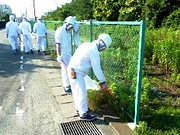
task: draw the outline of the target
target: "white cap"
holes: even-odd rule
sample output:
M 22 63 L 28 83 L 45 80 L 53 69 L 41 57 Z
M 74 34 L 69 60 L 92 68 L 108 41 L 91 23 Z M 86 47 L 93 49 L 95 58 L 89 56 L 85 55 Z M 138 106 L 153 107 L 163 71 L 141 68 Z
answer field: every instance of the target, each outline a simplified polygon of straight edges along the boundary
M 24 18 L 22 19 L 27 20 L 27 17 L 25 16 L 22 17 Z
M 75 19 L 71 16 L 70 16 L 65 19 L 65 23 L 66 23 L 70 24 L 74 26 L 75 24 Z
M 12 15 L 9 16 L 10 21 L 13 21 L 14 20 L 14 16 Z
M 76 20 L 74 21 L 77 21 L 77 17 L 76 16 L 72 17 Z
M 99 39 L 103 40 L 106 45 L 106 47 L 109 47 L 111 45 L 112 41 L 111 37 L 107 34 L 101 34 L 100 36 L 99 34 L 98 40 L 101 40 Z
M 40 17 L 36 18 L 39 20 L 42 20 L 42 18 Z

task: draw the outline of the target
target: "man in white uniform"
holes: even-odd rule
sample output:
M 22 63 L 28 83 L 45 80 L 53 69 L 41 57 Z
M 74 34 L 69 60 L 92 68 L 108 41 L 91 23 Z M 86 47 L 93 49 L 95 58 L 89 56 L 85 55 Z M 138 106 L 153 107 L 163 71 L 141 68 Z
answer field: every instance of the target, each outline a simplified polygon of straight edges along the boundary
M 73 96 L 75 107 L 80 116 L 80 119 L 90 121 L 95 119 L 95 116 L 87 114 L 88 108 L 87 104 L 86 87 L 84 78 L 88 73 L 89 70 L 92 66 L 93 71 L 98 79 L 102 84 L 103 85 L 103 89 L 107 89 L 107 86 L 105 82 L 105 78 L 103 72 L 101 68 L 100 61 L 100 52 L 104 50 L 108 47 L 109 47 L 112 42 L 112 41 L 111 37 L 107 34 L 101 34 L 98 39 L 91 43 L 86 43 L 82 44 L 78 47 L 69 64 L 68 68 L 68 72 L 70 80 Z M 74 72 L 75 70 L 75 74 Z
M 28 22 L 26 17 L 24 15 L 23 20 L 20 24 L 19 27 L 20 31 L 23 36 L 23 40 L 25 48 L 25 53 L 29 54 L 29 50 L 33 55 L 33 45 L 31 35 L 31 27 L 29 22 Z
M 42 21 L 42 19 L 40 16 L 38 19 L 38 22 L 34 24 L 33 32 L 37 35 L 37 49 L 39 54 L 41 54 L 40 51 L 42 45 L 42 49 L 45 55 L 46 55 L 46 44 L 47 30 L 45 25 Z
M 64 90 L 66 94 L 71 94 L 71 89 L 69 80 L 68 76 L 67 67 L 69 63 L 71 56 L 71 39 L 69 31 L 73 29 L 75 22 L 74 18 L 71 16 L 70 16 L 66 18 L 65 23 L 65 24 L 57 29 L 55 33 L 55 37 L 57 56 L 58 56 L 57 59 L 58 62 L 61 62 L 61 67 L 62 79 Z
M 80 23 L 77 22 L 77 20 L 76 16 L 72 17 L 75 19 L 75 25 L 73 29 L 73 36 L 72 37 L 73 41 L 73 45 L 76 46 L 77 49 L 79 45 L 79 35 Z
M 9 18 L 10 20 L 10 21 L 6 23 L 6 31 L 7 37 L 12 47 L 12 50 L 15 55 L 17 54 L 19 47 L 18 39 L 19 33 L 19 29 L 17 23 L 14 22 L 14 16 L 12 15 L 11 14 Z

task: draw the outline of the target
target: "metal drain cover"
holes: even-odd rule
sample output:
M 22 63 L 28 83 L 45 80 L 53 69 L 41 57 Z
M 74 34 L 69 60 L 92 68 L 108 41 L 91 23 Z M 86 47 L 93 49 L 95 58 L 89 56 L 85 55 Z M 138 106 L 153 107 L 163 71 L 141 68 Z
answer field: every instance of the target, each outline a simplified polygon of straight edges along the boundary
M 102 135 L 102 134 L 93 122 L 81 121 L 72 121 L 74 122 L 61 123 L 61 127 L 64 133 L 64 135 Z

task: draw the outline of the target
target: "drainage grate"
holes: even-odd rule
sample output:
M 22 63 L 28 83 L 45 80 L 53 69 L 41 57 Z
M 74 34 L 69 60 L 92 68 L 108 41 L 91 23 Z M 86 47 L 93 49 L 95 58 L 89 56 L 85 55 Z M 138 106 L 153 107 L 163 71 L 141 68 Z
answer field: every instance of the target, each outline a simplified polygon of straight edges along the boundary
M 64 135 L 102 135 L 102 134 L 93 122 L 81 121 L 72 121 L 74 122 L 61 123 L 61 127 L 64 133 Z

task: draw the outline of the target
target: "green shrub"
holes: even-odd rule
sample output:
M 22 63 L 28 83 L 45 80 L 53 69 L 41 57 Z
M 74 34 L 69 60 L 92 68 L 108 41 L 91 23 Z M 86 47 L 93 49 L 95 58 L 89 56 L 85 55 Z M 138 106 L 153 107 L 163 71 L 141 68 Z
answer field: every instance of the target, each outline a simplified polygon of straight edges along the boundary
M 167 18 L 167 19 L 164 20 L 162 24 L 164 26 L 169 27 L 175 29 L 179 29 L 180 27 L 180 8 L 178 8 L 178 9 L 171 13 Z
M 178 74 L 176 78 L 176 83 L 179 84 L 180 82 L 180 74 Z
M 179 31 L 175 31 L 171 29 L 163 28 L 159 28 L 161 29 L 147 30 L 146 36 L 145 49 L 145 57 L 146 59 L 151 61 L 151 59 L 154 64 L 160 64 L 163 68 L 165 73 L 169 72 L 167 71 L 172 71 L 177 74 L 179 71 L 180 73 L 180 44 L 179 39 L 180 33 Z
M 151 89 L 151 85 L 148 79 L 147 78 L 143 78 L 142 83 L 142 89 L 141 100 L 141 104 L 149 105 L 147 104 L 149 104 L 151 99 L 152 99 L 153 95 L 153 91 Z
M 99 109 L 101 102 L 102 96 L 100 92 L 96 90 L 88 90 L 87 93 L 87 98 L 89 103 L 89 107 L 94 110 L 99 110 Z
M 175 73 L 171 74 L 171 81 L 174 82 L 176 81 L 176 77 L 177 77 Z
M 3 14 L 0 18 L 0 20 L 3 20 L 3 18 L 6 22 L 9 21 L 9 14 Z

